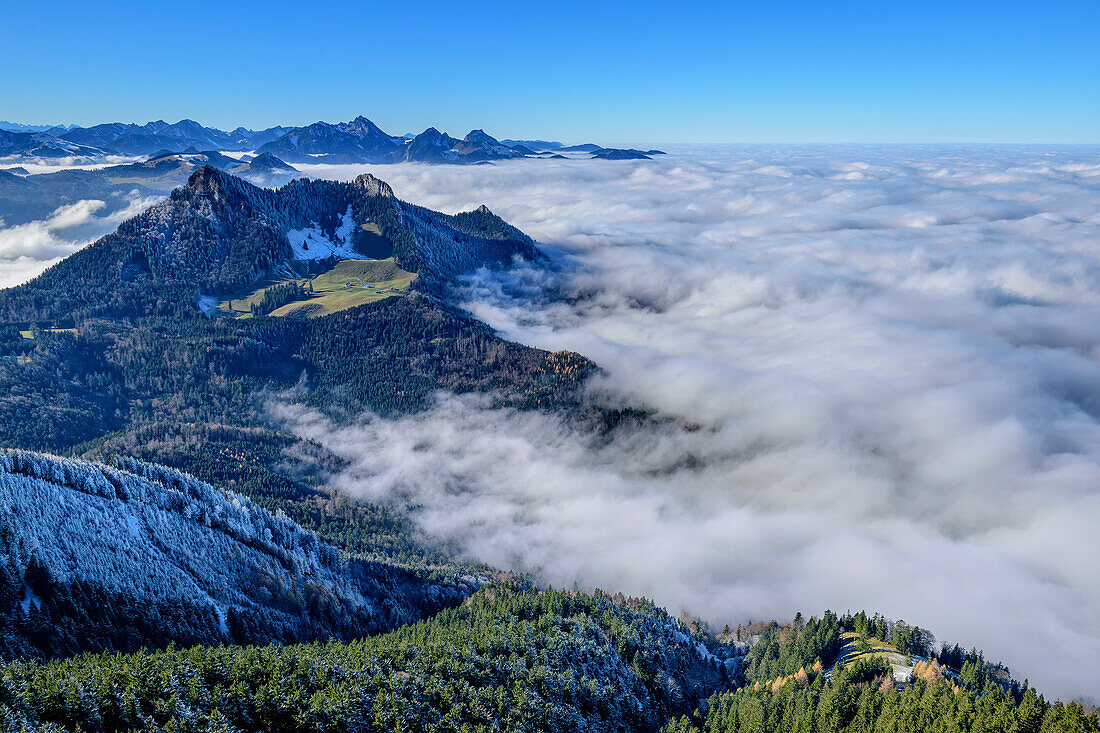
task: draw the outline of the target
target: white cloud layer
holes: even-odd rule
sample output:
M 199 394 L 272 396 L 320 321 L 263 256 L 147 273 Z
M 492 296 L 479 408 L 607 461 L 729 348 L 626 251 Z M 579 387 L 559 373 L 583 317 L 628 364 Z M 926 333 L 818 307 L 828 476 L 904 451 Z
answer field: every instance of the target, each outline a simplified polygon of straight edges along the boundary
M 470 282 L 467 307 L 511 338 L 550 349 L 570 348 L 590 356 L 608 371 L 599 387 L 703 426 L 694 433 L 664 425 L 597 443 L 549 416 L 483 410 L 470 400 L 446 399 L 432 413 L 395 422 L 367 418 L 356 427 L 337 429 L 313 415 L 291 414 L 301 428 L 357 461 L 338 481 L 363 497 L 413 505 L 423 526 L 496 565 L 537 569 L 554 584 L 584 583 L 641 594 L 723 624 L 832 608 L 879 610 L 932 628 L 943 639 L 982 647 L 1052 694 L 1092 694 L 1100 661 L 1100 152 L 1095 148 L 741 148 L 696 150 L 643 162 L 529 161 L 476 167 L 402 166 L 317 167 L 311 174 L 347 178 L 369 168 L 405 199 L 451 212 L 484 204 L 538 238 L 565 267 L 556 276 L 529 269 L 504 277 L 484 274 Z M 574 297 L 567 303 L 548 302 L 536 293 L 550 283 Z
M 146 198 L 131 195 L 128 199 L 128 206 L 103 217 L 96 214 L 106 205 L 102 200 L 84 200 L 60 207 L 47 218 L 13 226 L 5 226 L 0 218 L 0 287 L 10 287 L 31 279 L 53 264 L 98 238 L 112 231 L 123 221 L 139 213 L 157 201 L 158 197 Z
M 111 166 L 140 162 L 146 159 L 141 156 L 129 156 L 111 155 L 92 158 L 81 156 L 75 156 L 56 158 L 36 158 L 28 159 L 21 156 L 13 156 L 6 158 L 0 158 L 0 169 L 22 168 L 30 175 L 49 173 L 65 170 L 81 169 L 86 170 L 96 170 Z

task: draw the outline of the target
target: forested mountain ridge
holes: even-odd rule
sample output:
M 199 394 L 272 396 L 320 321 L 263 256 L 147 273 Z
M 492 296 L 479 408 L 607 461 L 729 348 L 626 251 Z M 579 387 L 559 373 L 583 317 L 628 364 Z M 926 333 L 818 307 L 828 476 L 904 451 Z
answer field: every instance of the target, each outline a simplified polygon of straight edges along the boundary
M 546 409 L 581 406 L 582 387 L 596 367 L 576 353 L 551 353 L 502 340 L 483 324 L 430 295 L 415 292 L 405 297 L 381 301 L 317 319 L 255 318 L 243 321 L 194 315 L 146 317 L 124 323 L 98 318 L 84 318 L 69 332 L 35 330 L 31 339 L 20 336 L 17 324 L 0 327 L 0 416 L 0 446 L 60 451 L 150 422 L 204 422 L 233 426 L 269 426 L 263 403 L 275 391 L 295 389 L 294 399 L 341 420 L 367 410 L 383 415 L 406 414 L 430 407 L 437 391 L 492 393 L 497 405 Z
M 130 317 L 198 312 L 198 295 L 222 293 L 242 286 L 272 271 L 299 274 L 335 256 L 383 258 L 392 256 L 403 269 L 419 274 L 425 286 L 437 285 L 478 266 L 508 264 L 514 257 L 533 259 L 540 255 L 533 241 L 486 209 L 450 216 L 399 201 L 386 183 L 364 174 L 351 183 L 301 179 L 274 190 L 261 188 L 207 165 L 191 175 L 186 186 L 176 189 L 166 201 L 123 223 L 118 230 L 80 251 L 23 285 L 0 292 L 0 321 L 29 323 L 80 320 L 89 316 Z
M 501 340 L 488 327 L 443 300 L 441 287 L 471 268 L 539 257 L 531 239 L 484 208 L 450 216 L 400 201 L 385 183 L 365 174 L 351 183 L 301 180 L 274 191 L 257 187 L 221 171 L 204 166 L 167 201 L 122 224 L 117 231 L 74 254 L 30 282 L 0 292 L 0 386 L 8 388 L 0 399 L 0 446 L 61 451 L 143 422 L 204 420 L 223 425 L 266 425 L 255 399 L 257 392 L 305 384 L 305 401 L 331 414 L 354 415 L 366 409 L 388 415 L 427 408 L 435 390 L 497 392 L 502 404 L 545 408 L 578 403 L 580 386 L 595 367 L 578 355 L 556 355 Z M 406 271 L 418 273 L 417 292 L 313 320 L 259 318 L 235 323 L 200 311 L 202 294 L 252 281 L 265 271 L 301 272 L 334 257 L 323 245 L 341 245 L 350 256 L 390 256 Z
M 1079 704 L 1050 703 L 1033 689 L 992 679 L 980 655 L 965 654 L 948 662 L 962 666 L 948 676 L 937 664 L 896 684 L 883 661 L 871 656 L 825 672 L 843 634 L 867 628 L 868 614 L 832 614 L 768 627 L 748 647 L 723 643 L 694 622 L 677 620 L 651 602 L 600 592 L 536 591 L 507 583 L 485 586 L 463 604 L 412 625 L 356 642 L 263 647 L 204 647 L 127 655 L 90 655 L 45 663 L 13 663 L 0 670 L 0 724 L 7 730 L 63 730 L 368 731 L 664 731 L 668 733 L 915 733 L 932 730 L 948 733 L 1098 733 L 1100 718 Z M 769 659 L 785 661 L 778 674 Z
M 332 638 L 350 639 L 391 629 L 460 602 L 483 581 L 470 577 L 431 581 L 403 567 L 350 557 L 282 516 L 274 516 L 245 498 L 219 490 L 178 471 L 123 458 L 111 466 L 18 451 L 2 451 L 0 459 L 0 652 L 5 658 L 66 656 L 83 651 L 125 651 L 176 644 L 258 644 Z

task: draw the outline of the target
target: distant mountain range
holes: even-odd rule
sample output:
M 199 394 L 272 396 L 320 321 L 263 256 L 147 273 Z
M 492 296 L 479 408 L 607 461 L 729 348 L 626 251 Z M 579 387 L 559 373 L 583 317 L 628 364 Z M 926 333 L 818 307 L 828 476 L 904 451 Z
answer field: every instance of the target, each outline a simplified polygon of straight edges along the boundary
M 565 144 L 558 141 L 534 140 L 501 139 L 501 143 L 510 147 L 523 146 L 534 150 L 549 151 L 561 149 Z
M 109 156 L 111 153 L 101 148 L 87 145 L 60 138 L 46 132 L 12 132 L 0 129 L 0 158 L 8 158 L 12 157 L 54 159 L 58 158 L 77 157 L 93 158 Z
M 385 132 L 367 118 L 360 116 L 349 122 L 333 124 L 321 121 L 298 127 L 275 126 L 261 131 L 241 127 L 228 131 L 204 126 L 188 118 L 172 124 L 159 120 L 140 125 L 135 123 L 107 123 L 89 127 L 63 126 L 48 127 L 6 122 L 0 123 L 0 158 L 23 160 L 81 158 L 92 160 L 118 156 L 140 157 L 184 152 L 192 148 L 198 151 L 229 151 L 267 153 L 290 163 L 384 163 L 407 162 L 440 163 L 477 163 L 556 154 L 582 152 L 609 159 L 642 159 L 662 151 L 623 151 L 590 143 L 568 147 L 559 142 L 536 140 L 498 140 L 480 129 L 471 131 L 460 140 L 431 127 L 417 135 L 394 136 Z
M 0 120 L 0 130 L 16 132 L 44 132 L 52 130 L 66 131 L 77 126 L 75 125 L 44 125 L 26 124 Z
M 287 133 L 291 128 L 275 127 L 260 131 L 249 130 L 241 127 L 229 132 L 203 126 L 192 120 L 185 119 L 172 125 L 162 121 L 150 122 L 144 125 L 117 123 L 109 123 L 86 128 L 74 128 L 55 135 L 61 139 L 111 152 L 129 155 L 147 155 L 162 149 L 180 151 L 189 147 L 219 150 L 253 150 Z

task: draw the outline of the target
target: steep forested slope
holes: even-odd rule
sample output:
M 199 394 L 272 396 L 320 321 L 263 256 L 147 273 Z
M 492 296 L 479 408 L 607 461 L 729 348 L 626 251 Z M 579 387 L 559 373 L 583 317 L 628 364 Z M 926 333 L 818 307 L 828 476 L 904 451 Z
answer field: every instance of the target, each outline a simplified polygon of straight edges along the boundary
M 127 656 L 93 656 L 45 665 L 11 665 L 0 674 L 0 715 L 8 727 L 46 723 L 110 731 L 134 729 L 314 731 L 318 730 L 449 731 L 484 729 L 516 731 L 652 731 L 672 714 L 693 709 L 709 692 L 726 684 L 721 662 L 706 651 L 683 626 L 648 602 L 561 592 L 519 592 L 497 586 L 429 620 L 356 643 L 257 648 L 204 648 Z
M 347 639 L 387 630 L 454 603 L 473 590 L 470 580 L 433 581 L 392 565 L 343 556 L 339 550 L 281 516 L 274 516 L 241 496 L 226 493 L 179 472 L 127 459 L 112 466 L 15 451 L 0 453 L 0 654 L 6 657 L 64 656 L 87 650 L 131 650 L 174 642 L 187 644 L 287 642 L 334 637 Z
M 340 470 L 344 461 L 315 443 L 269 428 L 165 420 L 145 423 L 80 447 L 83 457 L 109 461 L 114 455 L 130 456 L 143 461 L 176 467 L 213 485 L 241 494 L 273 513 L 282 512 L 299 525 L 318 533 L 321 537 L 347 553 L 408 566 L 429 567 L 444 578 L 456 568 L 443 547 L 420 532 L 408 518 L 392 508 L 351 499 L 323 485 L 326 472 Z
M 435 390 L 498 392 L 502 404 L 544 408 L 577 405 L 581 384 L 595 367 L 575 353 L 551 354 L 500 339 L 488 327 L 429 295 L 416 293 L 403 298 L 377 302 L 317 319 L 254 318 L 246 320 L 191 318 L 154 318 L 128 324 L 100 319 L 84 320 L 73 334 L 38 331 L 34 339 L 14 338 L 6 342 L 9 358 L 0 360 L 0 446 L 60 451 L 148 421 L 208 421 L 231 425 L 266 425 L 261 393 L 299 386 L 298 399 L 339 418 L 369 409 L 384 415 L 413 412 L 429 405 Z

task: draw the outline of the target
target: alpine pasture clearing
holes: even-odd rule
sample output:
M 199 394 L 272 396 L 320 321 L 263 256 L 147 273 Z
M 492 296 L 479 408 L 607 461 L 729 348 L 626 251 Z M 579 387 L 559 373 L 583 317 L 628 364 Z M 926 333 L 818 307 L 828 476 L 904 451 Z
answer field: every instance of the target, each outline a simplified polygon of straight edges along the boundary
M 340 260 L 330 269 L 311 278 L 270 280 L 255 284 L 251 290 L 220 302 L 218 308 L 220 312 L 243 318 L 252 316 L 251 307 L 262 300 L 266 289 L 284 282 L 310 282 L 313 293 L 271 311 L 270 316 L 319 317 L 375 301 L 406 294 L 417 275 L 402 270 L 392 258 L 383 260 Z

